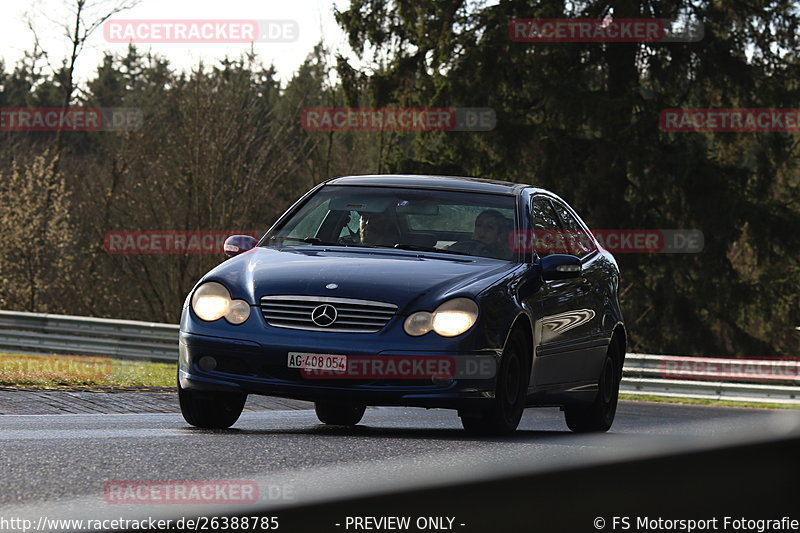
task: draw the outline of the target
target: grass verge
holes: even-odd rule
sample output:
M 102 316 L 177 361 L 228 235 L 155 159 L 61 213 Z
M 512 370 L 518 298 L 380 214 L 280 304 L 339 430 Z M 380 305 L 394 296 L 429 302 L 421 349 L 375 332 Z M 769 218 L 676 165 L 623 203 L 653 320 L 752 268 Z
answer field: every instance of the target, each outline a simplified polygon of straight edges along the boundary
M 626 394 L 620 393 L 620 400 L 631 401 L 639 401 L 680 404 L 725 407 L 754 408 L 769 409 L 800 409 L 800 406 L 788 404 L 762 402 L 753 402 L 721 400 L 668 397 L 652 395 Z
M 176 363 L 163 363 L 112 359 L 107 357 L 15 354 L 0 353 L 0 386 L 45 389 L 59 389 L 100 387 L 109 389 L 175 387 Z M 665 397 L 650 395 L 631 395 L 622 393 L 620 399 L 628 401 L 640 401 L 715 406 L 776 409 L 798 409 L 797 406 L 782 404 Z
M 153 362 L 121 360 L 95 356 L 73 356 L 16 354 L 0 353 L 0 386 L 53 389 L 84 387 L 125 388 L 174 387 L 177 363 L 159 363 Z

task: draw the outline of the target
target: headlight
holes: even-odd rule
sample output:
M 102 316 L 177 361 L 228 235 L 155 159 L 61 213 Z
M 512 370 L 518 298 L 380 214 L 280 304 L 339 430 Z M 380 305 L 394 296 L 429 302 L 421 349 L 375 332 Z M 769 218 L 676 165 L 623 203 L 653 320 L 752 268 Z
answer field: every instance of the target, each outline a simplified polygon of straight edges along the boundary
M 215 321 L 222 317 L 227 313 L 231 303 L 231 298 L 227 289 L 221 284 L 214 282 L 210 282 L 202 285 L 196 290 L 192 298 L 192 308 L 199 318 L 206 321 Z
M 404 324 L 404 329 L 410 336 L 420 336 L 432 330 L 443 337 L 455 337 L 467 331 L 475 324 L 478 314 L 478 306 L 473 300 L 466 298 L 455 298 L 440 305 L 431 313 L 424 311 L 414 313 L 407 318 Z
M 209 282 L 202 285 L 194 292 L 191 302 L 192 308 L 199 318 L 205 321 L 215 321 L 223 317 L 232 324 L 237 325 L 246 321 L 250 314 L 250 306 L 243 300 L 232 300 L 228 291 L 222 284 L 215 282 Z
M 230 305 L 228 312 L 225 316 L 226 320 L 232 324 L 237 325 L 246 321 L 250 315 L 250 306 L 245 300 L 233 300 Z
M 433 330 L 440 335 L 446 337 L 452 337 L 457 336 L 465 332 L 475 324 L 478 314 L 478 309 L 477 305 L 473 300 L 466 298 L 455 298 L 444 303 L 437 307 L 433 314 Z
M 432 314 L 426 311 L 412 313 L 404 322 L 404 329 L 406 333 L 412 336 L 420 336 L 429 332 L 432 328 Z

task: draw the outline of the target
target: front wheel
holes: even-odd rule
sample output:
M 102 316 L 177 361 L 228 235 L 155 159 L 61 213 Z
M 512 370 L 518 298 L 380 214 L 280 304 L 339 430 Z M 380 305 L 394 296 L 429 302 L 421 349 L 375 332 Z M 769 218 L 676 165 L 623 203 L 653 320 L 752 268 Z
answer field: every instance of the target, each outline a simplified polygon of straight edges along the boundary
M 605 432 L 609 430 L 613 423 L 618 402 L 621 371 L 617 367 L 618 365 L 612 351 L 616 345 L 612 343 L 606 356 L 599 383 L 599 388 L 597 396 L 592 404 L 587 406 L 574 406 L 565 408 L 565 418 L 568 428 L 574 432 Z
M 178 392 L 180 408 L 185 421 L 192 426 L 209 429 L 224 429 L 233 425 L 239 418 L 244 407 L 247 395 L 233 392 L 197 391 L 183 389 L 178 381 Z
M 365 412 L 366 406 L 362 404 L 343 403 L 331 402 L 315 402 L 315 411 L 318 418 L 322 423 L 330 425 L 353 426 L 357 424 L 362 418 Z
M 529 382 L 529 373 L 526 354 L 527 343 L 522 335 L 514 332 L 510 337 L 502 355 L 497 376 L 495 397 L 488 409 L 478 413 L 466 413 L 460 417 L 464 428 L 468 433 L 476 435 L 504 435 L 513 433 L 517 429 L 525 407 L 527 389 Z

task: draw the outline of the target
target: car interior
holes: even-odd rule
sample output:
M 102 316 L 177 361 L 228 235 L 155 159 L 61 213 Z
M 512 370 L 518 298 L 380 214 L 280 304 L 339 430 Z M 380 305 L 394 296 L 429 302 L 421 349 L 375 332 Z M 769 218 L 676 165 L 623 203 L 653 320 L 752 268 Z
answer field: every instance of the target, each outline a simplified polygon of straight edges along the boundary
M 382 246 L 447 252 L 449 247 L 457 243 L 473 242 L 473 232 L 448 230 L 422 230 L 414 228 L 409 222 L 408 213 L 399 213 L 395 210 L 388 209 L 382 212 L 354 211 L 338 211 L 332 210 L 316 236 L 324 242 L 335 242 L 328 239 L 333 235 L 338 235 L 334 241 L 341 244 Z M 461 249 L 454 251 L 468 255 L 495 256 L 495 258 L 510 260 L 514 255 L 508 244 L 507 234 L 513 229 L 513 221 L 506 218 L 502 224 L 497 237 L 497 248 L 492 255 Z

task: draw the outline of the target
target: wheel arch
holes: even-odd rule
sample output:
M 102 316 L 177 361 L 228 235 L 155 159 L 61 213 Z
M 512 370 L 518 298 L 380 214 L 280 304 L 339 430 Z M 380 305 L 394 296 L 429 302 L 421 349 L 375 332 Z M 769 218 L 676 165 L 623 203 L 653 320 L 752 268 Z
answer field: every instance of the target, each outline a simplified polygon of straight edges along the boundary
M 621 322 L 616 324 L 612 332 L 611 343 L 616 343 L 616 357 L 619 364 L 620 376 L 622 375 L 622 370 L 627 352 L 627 333 L 624 326 Z
M 534 341 L 534 332 L 532 323 L 528 315 L 524 313 L 519 313 L 510 326 L 503 348 L 504 351 L 509 340 L 515 332 L 519 331 L 524 337 L 528 347 L 526 354 L 526 360 L 528 372 L 528 385 L 529 387 L 533 368 L 533 353 L 535 348 Z

